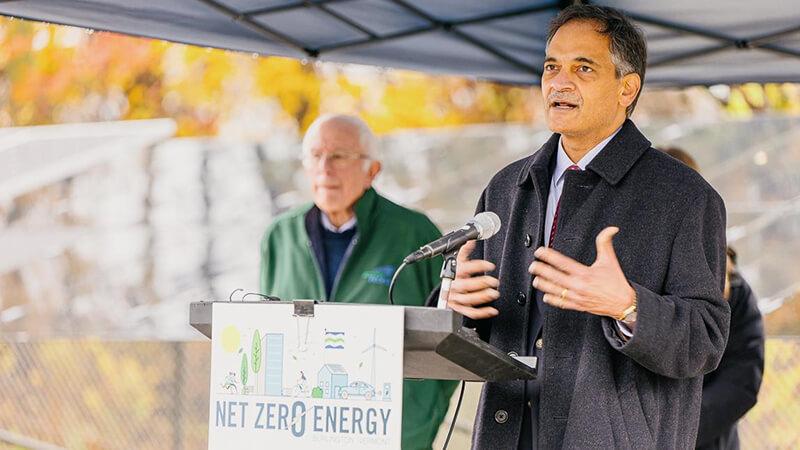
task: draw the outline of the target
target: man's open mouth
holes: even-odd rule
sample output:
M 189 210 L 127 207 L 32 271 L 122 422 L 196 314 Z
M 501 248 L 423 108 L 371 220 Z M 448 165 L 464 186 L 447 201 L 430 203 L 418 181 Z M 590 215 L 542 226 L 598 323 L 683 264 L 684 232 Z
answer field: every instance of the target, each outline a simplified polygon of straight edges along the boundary
M 551 102 L 550 103 L 550 107 L 553 108 L 561 110 L 569 110 L 574 109 L 578 107 L 579 106 L 575 103 L 564 101 L 553 101 Z

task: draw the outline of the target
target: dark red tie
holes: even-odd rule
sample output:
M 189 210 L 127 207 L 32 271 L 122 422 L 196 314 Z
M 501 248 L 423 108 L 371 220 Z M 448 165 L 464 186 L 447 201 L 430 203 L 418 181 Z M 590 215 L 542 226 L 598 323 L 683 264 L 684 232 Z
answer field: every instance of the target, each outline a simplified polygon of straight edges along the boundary
M 559 196 L 551 228 L 549 240 L 549 247 L 552 247 L 557 227 L 558 219 L 559 215 L 560 207 L 561 196 Z M 575 170 L 579 171 L 582 169 L 577 165 L 573 164 L 566 169 L 568 170 L 575 171 Z M 562 197 L 563 195 L 563 187 L 562 189 Z

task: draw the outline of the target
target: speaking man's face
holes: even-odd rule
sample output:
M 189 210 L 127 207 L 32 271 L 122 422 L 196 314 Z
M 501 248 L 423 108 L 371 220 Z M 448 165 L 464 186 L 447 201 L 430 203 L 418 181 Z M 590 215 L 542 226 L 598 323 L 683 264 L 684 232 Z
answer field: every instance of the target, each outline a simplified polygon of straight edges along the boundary
M 375 161 L 369 161 L 360 142 L 358 130 L 348 123 L 332 120 L 322 124 L 314 140 L 309 147 L 310 154 L 304 156 L 304 165 L 307 177 L 310 181 L 314 202 L 322 211 L 331 216 L 350 210 L 356 202 L 371 185 L 380 168 L 380 164 Z
M 610 38 L 596 30 L 601 26 L 593 21 L 573 20 L 560 27 L 547 47 L 541 86 L 545 104 L 545 116 L 549 127 L 552 131 L 568 137 L 609 134 L 624 121 L 626 108 L 632 100 L 625 87 L 625 77 L 617 78 L 610 50 Z

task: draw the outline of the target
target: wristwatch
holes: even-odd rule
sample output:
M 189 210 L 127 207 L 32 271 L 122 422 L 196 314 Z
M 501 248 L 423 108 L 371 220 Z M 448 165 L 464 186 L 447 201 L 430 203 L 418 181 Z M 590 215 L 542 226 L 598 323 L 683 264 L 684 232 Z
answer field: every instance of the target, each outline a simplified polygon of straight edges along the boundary
M 636 321 L 637 303 L 637 297 L 634 289 L 634 299 L 632 304 L 622 312 L 622 313 L 617 319 L 618 321 L 625 322 L 632 322 Z

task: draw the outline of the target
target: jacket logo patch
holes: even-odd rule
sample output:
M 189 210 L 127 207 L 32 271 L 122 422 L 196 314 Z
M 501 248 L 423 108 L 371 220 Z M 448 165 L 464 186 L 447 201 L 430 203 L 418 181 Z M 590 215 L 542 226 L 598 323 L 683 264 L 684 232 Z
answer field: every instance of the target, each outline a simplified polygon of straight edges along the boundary
M 391 265 L 386 265 L 377 267 L 371 270 L 365 271 L 362 275 L 362 279 L 366 280 L 367 283 L 372 284 L 376 284 L 388 286 L 390 285 L 392 276 L 394 275 L 395 267 Z

